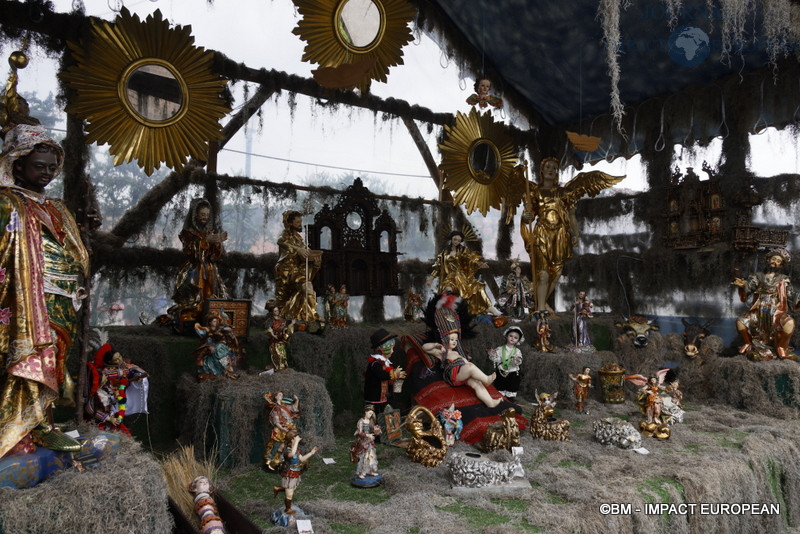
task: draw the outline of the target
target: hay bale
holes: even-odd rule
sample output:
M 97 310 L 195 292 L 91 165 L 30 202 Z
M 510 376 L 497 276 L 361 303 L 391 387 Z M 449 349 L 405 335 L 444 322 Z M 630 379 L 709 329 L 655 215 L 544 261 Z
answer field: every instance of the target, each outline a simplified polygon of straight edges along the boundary
M 186 445 L 192 445 L 198 452 L 218 449 L 220 462 L 236 468 L 260 462 L 265 444 L 271 432 L 267 411 L 264 407 L 263 393 L 270 391 L 281 391 L 288 395 L 300 397 L 301 416 L 297 422 L 298 430 L 304 439 L 303 448 L 317 446 L 322 450 L 333 447 L 334 439 L 332 423 L 333 407 L 323 380 L 319 377 L 289 369 L 270 376 L 259 376 L 255 374 L 243 374 L 237 381 L 221 378 L 200 383 L 192 375 L 183 375 L 177 384 L 179 412 L 183 415 L 179 423 L 179 440 Z
M 50 534 L 57 532 L 78 532 L 87 534 L 114 533 L 170 533 L 174 525 L 167 508 L 166 482 L 160 465 L 151 455 L 142 451 L 138 443 L 121 435 L 121 445 L 116 455 L 83 472 L 72 469 L 56 475 L 34 487 L 22 490 L 0 489 L 0 530 L 7 533 Z

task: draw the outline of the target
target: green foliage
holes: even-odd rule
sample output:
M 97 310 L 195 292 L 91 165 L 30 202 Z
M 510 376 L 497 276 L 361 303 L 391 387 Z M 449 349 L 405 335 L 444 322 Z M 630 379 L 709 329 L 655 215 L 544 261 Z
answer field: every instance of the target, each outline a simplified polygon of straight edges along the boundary
M 507 522 L 507 518 L 500 514 L 476 507 L 474 505 L 467 503 L 462 500 L 457 500 L 457 502 L 446 506 L 437 507 L 437 509 L 453 513 L 465 520 L 472 527 L 479 528 L 497 525 L 501 525 Z
M 583 467 L 587 469 L 591 470 L 592 466 L 591 463 L 576 462 L 568 460 L 563 461 L 558 463 L 556 467 L 563 467 L 567 468 L 578 467 Z
M 685 488 L 680 482 L 672 478 L 660 477 L 653 477 L 645 480 L 636 486 L 637 490 L 642 496 L 645 501 L 649 503 L 653 503 L 657 500 L 662 503 L 666 503 L 670 502 L 670 496 L 666 486 L 672 486 L 678 490 L 681 496 L 681 502 L 685 502 Z

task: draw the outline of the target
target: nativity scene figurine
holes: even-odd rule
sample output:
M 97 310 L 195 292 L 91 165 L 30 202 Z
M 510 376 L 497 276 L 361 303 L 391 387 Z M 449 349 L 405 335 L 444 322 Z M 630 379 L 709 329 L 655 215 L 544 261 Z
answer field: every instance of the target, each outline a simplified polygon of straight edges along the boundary
M 566 261 L 573 256 L 573 248 L 578 242 L 578 224 L 575 212 L 575 205 L 584 196 L 594 197 L 601 191 L 623 180 L 625 176 L 612 176 L 599 171 L 581 172 L 564 185 L 559 185 L 559 161 L 555 158 L 545 158 L 541 161 L 539 183 L 528 182 L 527 173 L 527 164 L 517 166 L 512 174 L 512 183 L 509 189 L 510 196 L 506 200 L 508 211 L 506 222 L 511 222 L 519 204 L 523 206 L 520 233 L 530 258 L 533 287 L 534 310 L 545 310 L 555 313 L 548 302 L 556 287 Z
M 284 229 L 278 239 L 279 257 L 274 269 L 275 279 L 275 295 L 276 305 L 280 308 L 281 316 L 290 319 L 309 322 L 318 319 L 317 309 L 317 297 L 312 282 L 321 265 L 322 257 L 322 251 L 310 249 L 304 239 L 301 233 L 303 229 L 302 213 L 294 210 L 289 210 L 283 213 L 283 221 Z
M 223 231 L 218 217 L 214 212 L 210 201 L 204 198 L 194 198 L 191 203 L 179 236 L 186 259 L 178 273 L 172 298 L 175 304 L 167 310 L 167 314 L 158 318 L 158 323 L 164 325 L 172 324 L 178 332 L 183 332 L 185 327 L 190 327 L 201 318 L 207 299 L 227 299 L 229 295 L 226 287 L 219 273 L 218 264 L 225 254 L 223 243 L 227 240 L 227 232 Z
M 488 268 L 488 264 L 484 260 L 481 255 L 468 249 L 465 243 L 465 233 L 456 230 L 450 233 L 447 246 L 437 255 L 432 272 L 427 281 L 428 286 L 432 286 L 433 280 L 438 279 L 438 292 L 448 290 L 457 294 L 468 303 L 470 314 L 486 314 L 496 316 L 503 315 L 492 304 L 486 292 L 485 284 L 476 279 L 479 270 Z
M 754 273 L 745 278 L 735 278 L 731 284 L 737 287 L 740 299 L 744 302 L 751 298 L 750 306 L 746 313 L 736 321 L 736 328 L 745 343 L 738 349 L 740 353 L 755 361 L 768 360 L 775 358 L 797 360 L 797 356 L 788 346 L 795 328 L 795 321 L 791 314 L 800 307 L 800 295 L 794 290 L 790 278 L 785 272 L 791 261 L 790 253 L 785 248 L 773 248 L 765 254 L 766 267 L 763 273 Z
M 52 424 L 52 405 L 60 399 L 71 403 L 74 386 L 67 368 L 67 357 L 78 330 L 78 313 L 86 296 L 84 282 L 89 273 L 89 257 L 73 215 L 60 200 L 45 197 L 45 189 L 62 170 L 65 156 L 62 146 L 49 136 L 44 128 L 37 125 L 19 124 L 7 130 L 0 155 L 0 228 L 5 229 L 0 235 L 0 278 L 3 282 L 0 294 L 0 354 L 3 364 L 0 374 L 0 458 L 11 452 L 33 452 L 37 444 L 49 449 L 75 451 L 81 448 L 77 441 L 56 430 Z

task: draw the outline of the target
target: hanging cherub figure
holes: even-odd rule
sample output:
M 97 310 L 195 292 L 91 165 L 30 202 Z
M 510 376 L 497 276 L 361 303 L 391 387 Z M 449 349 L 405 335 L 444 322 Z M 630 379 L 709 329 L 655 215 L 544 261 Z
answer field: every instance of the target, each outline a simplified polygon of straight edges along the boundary
M 478 105 L 481 108 L 487 108 L 488 105 L 497 108 L 503 107 L 503 100 L 495 95 L 490 94 L 492 83 L 488 78 L 482 77 L 477 79 L 474 85 L 475 92 L 466 99 L 467 103 L 472 106 Z
M 539 183 L 531 183 L 527 177 L 527 161 L 516 167 L 512 173 L 508 191 L 506 224 L 512 223 L 518 205 L 522 204 L 524 209 L 520 227 L 520 233 L 530 258 L 533 288 L 534 309 L 556 313 L 547 302 L 554 291 L 565 263 L 572 255 L 572 248 L 578 244 L 578 225 L 574 206 L 584 196 L 594 197 L 601 191 L 623 180 L 626 176 L 614 176 L 598 171 L 580 173 L 563 186 L 559 185 L 559 161 L 555 158 L 546 158 L 541 161 Z

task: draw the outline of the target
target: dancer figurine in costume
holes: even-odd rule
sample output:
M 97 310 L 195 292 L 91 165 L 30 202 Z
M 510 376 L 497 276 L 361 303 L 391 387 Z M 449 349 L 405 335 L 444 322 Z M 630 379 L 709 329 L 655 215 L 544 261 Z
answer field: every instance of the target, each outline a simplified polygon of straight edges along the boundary
M 400 367 L 395 368 L 390 359 L 396 343 L 396 336 L 381 328 L 372 333 L 370 340 L 374 353 L 369 357 L 365 373 L 364 390 L 364 398 L 366 403 L 372 405 L 376 413 L 382 413 L 387 405 L 390 392 L 390 387 L 395 380 L 401 380 L 406 378 L 406 372 Z
M 784 272 L 792 258 L 785 248 L 776 248 L 767 252 L 765 257 L 767 265 L 764 273 L 756 273 L 749 275 L 747 279 L 737 278 L 731 284 L 737 287 L 740 298 L 744 303 L 752 296 L 752 302 L 750 308 L 736 323 L 737 330 L 745 342 L 738 351 L 754 360 L 768 360 L 774 357 L 796 360 L 797 356 L 789 349 L 789 342 L 795 329 L 795 321 L 790 313 L 800 308 L 800 294 L 796 293 L 789 278 Z
M 524 341 L 524 336 L 522 331 L 519 327 L 513 326 L 504 331 L 505 344 L 488 351 L 489 358 L 494 364 L 497 377 L 494 385 L 510 402 L 516 398 L 519 388 L 521 379 L 520 374 L 520 367 L 522 363 L 522 353 L 520 347 Z
M 290 321 L 280 316 L 280 309 L 275 303 L 275 301 L 271 301 L 266 305 L 270 311 L 270 316 L 266 323 L 266 333 L 269 339 L 269 345 L 272 368 L 276 371 L 280 371 L 288 368 L 286 347 L 290 337 L 294 332 L 295 320 Z
M 311 321 L 318 318 L 316 310 L 317 304 L 316 294 L 313 288 L 312 281 L 321 265 L 322 251 L 311 250 L 304 241 L 301 234 L 302 228 L 302 215 L 299 211 L 290 210 L 283 213 L 284 229 L 278 239 L 279 257 L 275 267 L 275 300 L 281 311 L 281 316 L 302 321 Z
M 569 378 L 574 382 L 573 388 L 573 392 L 576 402 L 576 408 L 580 413 L 587 414 L 584 408 L 584 403 L 588 397 L 589 388 L 593 388 L 592 379 L 590 374 L 591 370 L 589 367 L 584 367 L 580 373 L 576 375 L 569 374 Z
M 290 430 L 286 435 L 284 443 L 285 448 L 284 455 L 284 462 L 281 471 L 281 486 L 273 486 L 273 492 L 274 498 L 280 492 L 285 492 L 285 514 L 295 514 L 296 512 L 292 507 L 293 494 L 299 484 L 301 474 L 307 467 L 309 458 L 317 452 L 318 448 L 314 447 L 311 451 L 303 455 L 299 455 L 298 448 L 301 439 L 296 430 Z
M 219 274 L 217 264 L 224 255 L 223 243 L 228 237 L 227 232 L 222 231 L 221 224 L 213 212 L 211 204 L 206 198 L 194 198 L 191 203 L 183 228 L 179 235 L 187 259 L 181 267 L 176 280 L 176 286 L 172 297 L 176 304 L 168 309 L 167 313 L 178 331 L 183 331 L 184 324 L 191 325 L 199 319 L 202 313 L 205 301 L 209 299 L 228 299 L 228 292 Z
M 495 316 L 503 315 L 491 303 L 486 293 L 485 286 L 475 278 L 477 271 L 488 268 L 488 265 L 478 253 L 470 251 L 463 243 L 465 234 L 456 230 L 450 233 L 448 246 L 437 255 L 432 273 L 427 282 L 428 285 L 432 285 L 433 280 L 438 278 L 439 282 L 438 288 L 441 293 L 448 289 L 456 293 L 468 302 L 470 313 L 475 314 L 484 313 Z
M 575 204 L 585 195 L 594 196 L 603 190 L 621 181 L 624 177 L 616 177 L 597 171 L 579 173 L 564 186 L 558 185 L 559 161 L 553 157 L 541 160 L 539 184 L 530 183 L 527 178 L 527 164 L 515 168 L 510 189 L 515 195 L 507 199 L 508 209 L 507 223 L 511 222 L 521 200 L 524 207 L 520 230 L 527 251 L 530 256 L 535 305 L 533 309 L 554 312 L 547 302 L 554 291 L 566 261 L 572 256 L 572 249 L 578 242 L 578 226 L 575 214 Z
M 263 459 L 265 468 L 269 470 L 277 470 L 281 464 L 286 434 L 291 430 L 296 430 L 295 420 L 300 416 L 299 403 L 299 398 L 295 396 L 294 400 L 284 398 L 283 393 L 279 391 L 275 393 L 264 393 L 265 406 L 269 409 L 269 420 L 273 428 L 268 442 L 266 446 Z
M 356 476 L 361 481 L 354 481 L 354 485 L 362 485 L 358 482 L 362 482 L 369 477 L 370 487 L 379 482 L 380 476 L 377 471 L 378 467 L 376 444 L 376 437 L 381 434 L 381 428 L 374 423 L 374 409 L 370 404 L 365 407 L 363 417 L 358 420 L 355 434 L 356 438 L 350 449 L 351 462 L 357 463 Z
M 502 99 L 490 93 L 492 85 L 490 80 L 486 78 L 479 78 L 474 85 L 475 92 L 466 99 L 467 103 L 472 106 L 478 105 L 481 108 L 487 108 L 488 105 L 496 108 L 502 107 L 503 103 Z
M 45 197 L 45 189 L 62 170 L 65 151 L 40 125 L 0 124 L 6 132 L 0 155 L 0 291 L 0 393 L 0 457 L 15 452 L 33 452 L 35 443 L 51 449 L 76 451 L 81 447 L 77 441 L 55 430 L 51 423 L 52 405 L 60 397 L 71 402 L 74 387 L 66 366 L 66 359 L 77 331 L 78 313 L 87 292 L 82 285 L 89 272 L 89 257 L 73 217 L 62 201 Z M 7 90 L 5 103 L 8 107 L 13 96 Z

